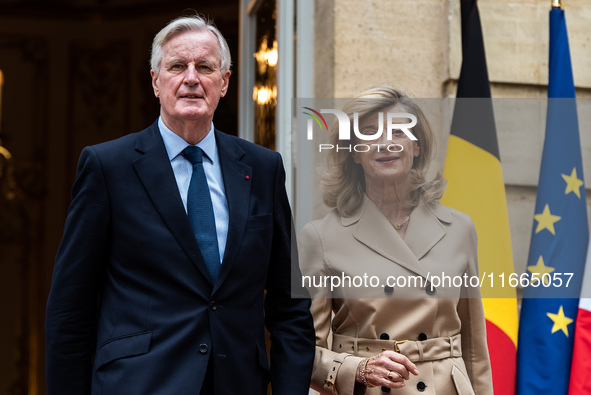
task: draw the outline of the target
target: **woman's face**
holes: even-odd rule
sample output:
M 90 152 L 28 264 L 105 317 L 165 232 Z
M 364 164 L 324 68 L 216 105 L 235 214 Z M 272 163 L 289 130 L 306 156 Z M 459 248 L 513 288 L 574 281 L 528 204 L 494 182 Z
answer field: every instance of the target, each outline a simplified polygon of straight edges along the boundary
M 387 140 L 387 113 L 403 113 L 408 111 L 400 107 L 395 106 L 382 110 L 383 133 L 378 139 L 370 140 L 364 140 L 356 139 L 357 151 L 368 151 L 352 153 L 354 161 L 362 166 L 365 176 L 366 183 L 380 183 L 394 181 L 399 181 L 407 179 L 412 168 L 414 158 L 419 156 L 420 148 L 417 141 L 410 140 L 402 130 L 392 130 L 392 140 Z M 359 122 L 359 132 L 368 135 L 374 135 L 378 129 L 379 116 L 377 112 L 364 117 Z M 393 118 L 392 123 L 404 124 L 409 122 L 407 118 Z

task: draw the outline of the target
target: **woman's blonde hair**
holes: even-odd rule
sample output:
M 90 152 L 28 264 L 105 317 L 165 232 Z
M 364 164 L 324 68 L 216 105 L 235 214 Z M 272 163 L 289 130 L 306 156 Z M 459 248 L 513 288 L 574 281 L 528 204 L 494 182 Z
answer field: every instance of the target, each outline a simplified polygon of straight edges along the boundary
M 422 199 L 427 205 L 432 205 L 441 198 L 447 184 L 439 172 L 433 180 L 426 179 L 428 169 L 435 151 L 435 139 L 428 121 L 420 107 L 416 103 L 403 93 L 389 86 L 376 86 L 360 93 L 341 110 L 349 116 L 351 127 L 353 129 L 353 114 L 357 112 L 360 120 L 367 115 L 396 106 L 416 116 L 418 122 L 411 130 L 412 134 L 418 139 L 417 143 L 420 147 L 419 156 L 414 158 L 410 176 L 410 207 L 415 208 Z M 327 159 L 327 167 L 321 178 L 324 202 L 330 208 L 337 208 L 341 216 L 348 217 L 358 208 L 362 201 L 365 190 L 365 179 L 362 167 L 354 162 L 351 152 L 344 150 L 330 150 Z M 338 123 L 334 123 L 330 131 L 330 143 L 335 147 L 343 143 L 339 138 Z

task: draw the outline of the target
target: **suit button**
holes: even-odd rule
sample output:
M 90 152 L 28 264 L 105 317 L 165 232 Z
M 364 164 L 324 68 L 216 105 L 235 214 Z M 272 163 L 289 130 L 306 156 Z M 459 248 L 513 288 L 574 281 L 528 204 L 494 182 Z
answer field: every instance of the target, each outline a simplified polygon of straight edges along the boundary
M 427 386 L 426 385 L 424 382 L 421 381 L 417 383 L 416 387 L 418 391 L 423 392 L 424 392 Z
M 384 289 L 385 294 L 390 295 L 394 292 L 394 288 L 390 286 L 385 286 Z
M 381 389 L 382 392 L 385 393 L 390 393 L 391 389 L 387 387 L 382 386 Z
M 379 337 L 382 340 L 389 340 L 389 335 L 386 333 L 381 333 Z
M 430 282 L 427 282 L 425 289 L 425 292 L 429 295 L 433 295 L 435 293 L 436 289 Z
M 209 305 L 209 306 L 212 311 L 216 311 L 218 307 L 217 303 L 215 301 L 211 301 Z
M 428 337 L 427 336 L 425 333 L 420 333 L 418 336 L 418 340 L 421 341 L 427 340 Z
M 208 348 L 207 344 L 200 344 L 199 348 L 199 352 L 203 354 L 206 354 L 208 350 Z

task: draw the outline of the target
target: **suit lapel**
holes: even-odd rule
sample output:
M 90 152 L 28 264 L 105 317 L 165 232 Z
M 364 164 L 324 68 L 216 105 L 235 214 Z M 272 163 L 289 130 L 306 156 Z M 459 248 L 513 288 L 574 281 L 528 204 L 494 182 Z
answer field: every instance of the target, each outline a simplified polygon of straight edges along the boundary
M 149 196 L 166 224 L 183 249 L 199 270 L 206 278 L 210 278 L 185 211 L 165 147 L 156 122 L 148 130 L 140 135 L 135 149 L 143 155 L 132 163 Z
M 445 235 L 445 230 L 438 217 L 421 202 L 411 214 L 404 241 L 386 218 L 369 198 L 365 197 L 361 206 L 353 216 L 343 219 L 343 226 L 354 225 L 353 235 L 356 239 L 381 255 L 403 267 L 426 278 L 429 272 L 421 263 L 420 259 Z
M 228 232 L 224 256 L 218 279 L 214 288 L 214 292 L 218 289 L 227 276 L 230 270 L 232 265 L 236 260 L 238 251 L 244 236 L 248 215 L 252 175 L 252 168 L 240 161 L 245 154 L 244 150 L 231 138 L 223 133 L 216 130 L 216 139 L 224 183 L 225 192 L 228 206 L 229 216 Z

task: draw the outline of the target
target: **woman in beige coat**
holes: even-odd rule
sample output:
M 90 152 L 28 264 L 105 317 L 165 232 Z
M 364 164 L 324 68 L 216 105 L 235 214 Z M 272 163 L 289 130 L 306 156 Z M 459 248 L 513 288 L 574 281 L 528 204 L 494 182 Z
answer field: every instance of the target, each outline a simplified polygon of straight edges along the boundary
M 317 344 L 312 387 L 321 393 L 346 395 L 362 393 L 375 394 L 492 394 L 492 383 L 485 329 L 485 320 L 477 282 L 477 243 L 474 225 L 468 216 L 438 203 L 446 185 L 439 174 L 434 180 L 426 181 L 427 169 L 432 156 L 434 139 L 427 121 L 419 107 L 407 97 L 392 88 L 382 86 L 363 92 L 344 109 L 354 126 L 354 113 L 358 113 L 358 132 L 372 136 L 382 127 L 382 136 L 372 141 L 352 137 L 359 145 L 356 150 L 330 151 L 327 171 L 323 178 L 324 201 L 332 210 L 325 218 L 306 224 L 300 237 L 300 259 L 304 281 L 313 296 L 311 308 L 315 322 Z M 394 130 L 390 141 L 387 135 L 388 113 L 399 113 L 389 119 L 391 123 L 407 124 L 410 120 L 400 113 L 411 113 L 418 122 L 410 131 L 418 140 L 413 140 L 402 130 Z M 344 145 L 334 127 L 330 134 L 333 146 Z

